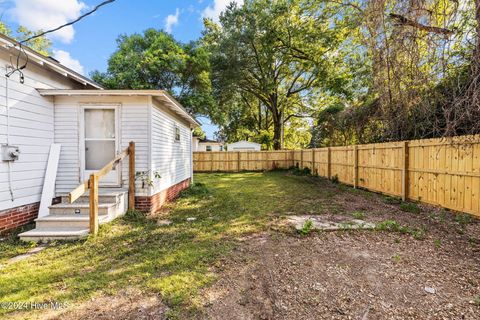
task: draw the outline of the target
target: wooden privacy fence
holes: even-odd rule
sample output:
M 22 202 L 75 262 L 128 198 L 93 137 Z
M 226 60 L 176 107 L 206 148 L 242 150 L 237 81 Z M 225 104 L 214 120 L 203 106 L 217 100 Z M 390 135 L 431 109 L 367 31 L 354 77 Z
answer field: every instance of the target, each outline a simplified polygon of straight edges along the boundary
M 271 170 L 278 168 L 288 168 L 295 166 L 311 169 L 313 174 L 328 178 L 337 177 L 340 182 L 374 191 L 407 199 L 416 200 L 480 216 L 480 136 L 464 136 L 460 137 L 418 140 L 372 144 L 299 150 L 264 151 L 250 152 L 193 152 L 194 172 L 227 172 Z

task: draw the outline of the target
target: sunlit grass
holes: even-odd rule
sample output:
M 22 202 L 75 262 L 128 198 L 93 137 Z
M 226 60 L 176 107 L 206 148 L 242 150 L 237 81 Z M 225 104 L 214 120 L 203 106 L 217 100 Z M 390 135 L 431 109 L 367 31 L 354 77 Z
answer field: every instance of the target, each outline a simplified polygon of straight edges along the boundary
M 272 216 L 292 212 L 302 213 L 311 210 L 311 199 L 327 199 L 319 188 L 313 187 L 312 181 L 303 177 L 291 176 L 281 172 L 264 173 L 214 174 L 200 174 L 195 176 L 196 185 L 185 193 L 176 203 L 168 205 L 168 213 L 161 218 L 173 221 L 171 225 L 159 226 L 154 219 L 135 216 L 124 217 L 101 227 L 98 237 L 76 242 L 56 243 L 43 251 L 25 260 L 8 265 L 0 273 L 0 302 L 15 301 L 57 301 L 75 304 L 101 294 L 113 295 L 125 288 L 135 287 L 145 291 L 158 293 L 175 314 L 188 313 L 194 306 L 195 297 L 199 289 L 216 279 L 210 268 L 215 262 L 229 253 L 236 244 L 237 239 L 246 235 L 267 230 Z M 29 247 L 14 241 L 7 246 L 1 247 L 4 252 L 0 254 L 0 258 L 13 256 Z M 0 310 L 0 317 L 10 310 Z M 187 221 L 187 217 L 196 217 L 195 221 Z

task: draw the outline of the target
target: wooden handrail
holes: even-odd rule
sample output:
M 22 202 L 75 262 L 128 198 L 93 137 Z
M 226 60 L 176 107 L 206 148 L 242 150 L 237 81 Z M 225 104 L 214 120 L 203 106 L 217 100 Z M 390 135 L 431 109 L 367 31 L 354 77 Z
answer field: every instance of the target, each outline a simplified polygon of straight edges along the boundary
M 135 209 L 135 144 L 132 140 L 128 147 L 124 150 L 111 161 L 98 171 L 91 174 L 88 180 L 84 181 L 68 194 L 69 203 L 73 203 L 88 190 L 90 189 L 89 202 L 90 233 L 96 235 L 98 232 L 98 193 L 99 179 L 106 175 L 118 165 L 125 157 L 129 156 L 129 198 L 128 209 Z

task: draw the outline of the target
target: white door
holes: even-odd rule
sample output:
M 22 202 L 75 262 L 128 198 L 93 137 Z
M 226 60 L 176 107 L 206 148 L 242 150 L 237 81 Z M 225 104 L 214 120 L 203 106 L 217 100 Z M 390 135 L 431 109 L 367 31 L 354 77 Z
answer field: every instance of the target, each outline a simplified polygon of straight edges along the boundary
M 82 144 L 81 148 L 82 152 L 83 168 L 83 176 L 84 180 L 88 179 L 90 174 L 102 168 L 116 157 L 118 150 L 118 108 L 115 106 L 84 106 L 82 109 Z M 120 165 L 105 176 L 100 179 L 100 185 L 109 186 L 119 186 Z

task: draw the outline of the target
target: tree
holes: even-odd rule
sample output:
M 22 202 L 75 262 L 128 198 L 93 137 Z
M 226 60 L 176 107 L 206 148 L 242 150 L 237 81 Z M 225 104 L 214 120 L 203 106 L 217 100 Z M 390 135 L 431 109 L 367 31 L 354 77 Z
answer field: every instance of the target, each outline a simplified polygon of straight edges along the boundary
M 331 7 L 325 1 L 297 0 L 248 0 L 241 6 L 232 3 L 221 16 L 219 25 L 205 20 L 206 29 L 203 40 L 211 53 L 212 73 L 212 82 L 220 110 L 232 111 L 231 105 L 242 105 L 250 110 L 266 108 L 271 119 L 273 130 L 273 147 L 280 150 L 283 146 L 284 126 L 294 118 L 310 117 L 317 110 L 317 106 L 310 104 L 308 96 L 314 89 L 321 87 L 333 93 L 342 93 L 345 74 L 341 74 L 341 68 L 334 68 L 342 58 L 336 50 L 345 35 L 343 25 L 336 19 Z
M 185 106 L 188 111 L 198 115 L 206 115 L 214 103 L 211 94 L 210 69 L 208 54 L 205 49 L 194 42 L 187 44 L 182 44 L 177 41 L 169 34 L 161 30 L 149 29 L 142 34 L 122 35 L 117 39 L 118 48 L 109 59 L 107 72 L 103 73 L 96 71 L 91 74 L 93 79 L 108 88 L 117 89 L 159 89 L 167 91 L 179 100 L 181 104 Z
M 36 33 L 29 30 L 23 26 L 18 27 L 15 33 L 4 23 L 0 21 L 0 33 L 4 34 L 17 40 L 17 41 L 21 41 L 30 37 Z M 27 42 L 25 45 L 38 52 L 46 56 L 49 56 L 52 43 L 49 39 L 44 36 L 42 36 Z M 38 33 L 42 33 L 39 30 Z

